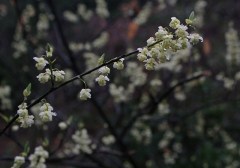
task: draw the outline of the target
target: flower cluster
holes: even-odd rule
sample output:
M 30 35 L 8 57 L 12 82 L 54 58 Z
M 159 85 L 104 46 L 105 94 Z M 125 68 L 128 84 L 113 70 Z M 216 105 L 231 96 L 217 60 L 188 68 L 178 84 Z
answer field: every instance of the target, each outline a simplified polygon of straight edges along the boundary
M 40 82 L 40 83 L 44 83 L 48 82 L 49 79 L 54 80 L 57 82 L 60 82 L 64 80 L 64 78 L 65 72 L 61 70 L 56 69 L 52 69 L 52 65 L 54 61 L 53 62 L 49 59 L 52 57 L 53 48 L 48 45 L 48 48 L 45 55 L 42 57 L 39 58 L 37 57 L 32 58 L 37 62 L 36 65 L 37 69 L 39 70 L 43 70 L 47 64 L 50 64 L 50 70 L 49 68 L 45 69 L 45 73 L 40 73 L 37 77 Z
M 38 146 L 40 147 L 36 147 L 35 150 L 34 154 L 31 154 L 29 157 L 29 159 L 31 163 L 29 167 L 30 168 L 34 168 L 39 167 L 44 168 L 46 167 L 45 162 L 47 157 L 48 159 L 49 155 L 48 152 L 45 150 L 44 150 L 42 146 Z
M 40 107 L 40 111 L 41 111 L 39 115 L 43 122 L 47 122 L 52 121 L 52 116 L 56 116 L 56 113 L 51 111 L 53 110 L 53 108 L 49 103 L 45 103 Z
M 91 154 L 92 152 L 92 148 L 90 146 L 91 142 L 92 143 L 90 138 L 89 137 L 86 129 L 83 129 L 79 131 L 74 132 L 76 133 L 72 135 L 72 138 L 75 143 L 75 145 L 73 149 L 73 153 L 78 154 L 80 153 L 80 151 L 84 153 Z
M 28 115 L 28 110 L 25 108 L 27 108 L 27 104 L 25 103 L 23 103 L 17 107 L 20 109 L 16 112 L 19 114 L 19 118 L 16 120 L 19 122 L 21 122 L 21 127 L 26 128 L 31 127 L 31 126 L 34 122 L 33 118 L 35 117 L 32 115 Z
M 45 73 L 40 73 L 37 77 L 40 82 L 40 83 L 44 83 L 48 82 L 49 79 L 51 79 L 51 73 L 50 69 L 47 68 Z M 53 69 L 52 74 L 56 82 L 60 82 L 64 80 L 64 76 L 65 72 L 61 70 L 60 71 L 58 70 L 54 70 Z
M 106 66 L 101 67 L 98 71 L 100 74 L 100 76 L 95 79 L 96 83 L 97 81 L 100 86 L 105 86 L 106 85 L 106 81 L 109 81 L 109 78 L 106 76 L 110 73 L 110 69 Z
M 25 162 L 25 158 L 21 156 L 16 156 L 14 159 L 14 165 L 10 168 L 20 168 L 23 163 Z
M 170 32 L 166 29 L 161 26 L 158 27 L 158 31 L 155 33 L 155 37 L 150 37 L 147 41 L 147 43 L 148 47 L 142 48 L 138 48 L 139 53 L 137 56 L 138 60 L 145 62 L 145 68 L 148 70 L 154 70 L 157 65 L 165 62 L 169 59 L 170 53 L 172 53 L 181 50 L 186 49 L 189 43 L 195 44 L 199 42 L 199 41 L 203 42 L 203 38 L 199 35 L 195 33 L 196 34 L 189 34 L 187 31 L 188 27 L 184 25 L 180 24 L 180 21 L 175 17 L 170 18 L 172 19 L 169 25 L 169 26 L 176 31 L 173 33 Z

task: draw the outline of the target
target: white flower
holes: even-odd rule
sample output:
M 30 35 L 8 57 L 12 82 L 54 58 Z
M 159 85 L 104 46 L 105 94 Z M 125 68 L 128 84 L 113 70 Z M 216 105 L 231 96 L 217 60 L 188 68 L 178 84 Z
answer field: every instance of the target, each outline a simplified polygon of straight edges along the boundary
M 179 24 L 180 26 L 180 21 L 175 17 L 171 17 L 171 21 L 169 25 L 171 28 L 176 29 Z
M 179 25 L 181 24 L 177 25 L 177 29 L 186 30 L 188 29 L 188 27 L 184 25 Z
M 50 80 L 50 75 L 46 73 L 40 73 L 37 77 L 40 82 L 40 83 L 44 83 L 48 82 L 49 78 Z
M 14 160 L 14 162 L 21 163 L 21 164 L 25 162 L 25 158 L 21 156 L 16 156 Z
M 200 41 L 199 40 L 202 42 L 203 42 L 203 38 L 198 34 L 189 34 L 191 35 L 187 36 L 190 40 L 191 43 L 196 44 Z
M 124 66 L 123 62 L 124 58 L 121 58 L 119 61 L 115 62 L 114 61 L 113 67 L 119 70 L 123 69 L 124 67 Z
M 44 103 L 40 108 L 41 113 L 40 111 L 39 115 L 40 117 L 43 122 L 47 122 L 52 121 L 52 116 L 56 116 L 56 113 L 52 112 L 53 108 L 49 103 Z
M 184 38 L 188 36 L 188 32 L 186 30 L 189 28 L 187 26 L 181 25 L 177 25 L 177 30 L 175 32 L 178 37 L 183 38 Z
M 154 70 L 155 69 L 155 65 L 158 63 L 152 58 L 146 60 L 143 62 L 146 62 L 145 67 L 147 70 Z
M 147 44 L 148 46 L 156 42 L 154 38 L 152 37 L 151 37 L 147 40 Z
M 155 37 L 156 36 L 158 40 L 161 40 L 163 36 L 168 34 L 168 33 L 165 28 L 164 28 L 161 26 L 158 27 L 158 32 L 155 33 Z
M 101 67 L 98 71 L 100 74 L 104 75 L 108 75 L 110 73 L 110 69 L 106 66 Z
M 18 118 L 18 122 L 21 122 L 20 128 L 21 127 L 25 128 L 32 127 L 30 126 L 34 123 L 34 119 L 33 121 L 34 116 L 32 115 L 26 115 L 28 116 L 20 117 Z
M 137 50 L 140 51 L 142 54 L 147 55 L 148 51 L 149 52 L 147 48 L 145 48 Z
M 46 65 L 47 63 L 48 65 L 48 61 L 47 61 L 43 58 L 42 57 L 40 58 L 34 57 L 33 59 L 37 62 L 36 66 L 38 70 L 43 70 Z
M 23 163 L 25 162 L 25 158 L 21 156 L 16 156 L 14 159 L 14 165 L 10 168 L 20 168 Z
M 139 53 L 137 56 L 137 58 L 139 61 L 143 61 L 147 59 L 147 56 L 143 54 Z
M 65 72 L 61 70 L 62 71 L 53 71 L 53 75 L 55 76 L 55 81 L 57 82 L 61 82 L 64 78 L 64 76 Z
M 87 100 L 87 98 L 91 98 L 91 93 L 90 95 L 91 90 L 89 89 L 82 89 L 80 92 L 80 99 L 83 100 Z
M 40 107 L 40 111 L 52 111 L 53 109 L 53 108 L 49 103 L 45 103 Z
M 20 117 L 24 117 L 28 115 L 28 110 L 26 109 L 20 109 L 16 112 L 18 113 Z
M 44 111 L 39 114 L 39 115 L 43 122 L 47 122 L 52 121 L 52 116 L 56 116 L 56 113 L 49 111 Z
M 156 48 L 153 48 L 149 51 L 148 56 L 149 56 L 156 59 L 161 55 L 160 51 Z
M 97 78 L 96 79 L 96 83 L 97 81 L 100 86 L 105 86 L 106 85 L 106 81 L 109 81 L 109 78 L 107 76 L 101 75 Z

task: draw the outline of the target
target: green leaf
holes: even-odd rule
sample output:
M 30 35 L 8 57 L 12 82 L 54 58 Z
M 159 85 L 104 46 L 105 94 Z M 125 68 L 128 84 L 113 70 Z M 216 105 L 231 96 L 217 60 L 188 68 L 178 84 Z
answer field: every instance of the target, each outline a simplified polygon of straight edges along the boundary
M 27 89 L 28 92 L 31 92 L 31 83 L 29 83 L 29 84 L 26 89 Z
M 99 65 L 103 64 L 105 55 L 104 53 L 98 60 L 98 65 Z
M 7 122 L 9 121 L 9 118 L 8 117 L 1 113 L 0 112 L 0 117 Z
M 24 157 L 26 157 L 28 154 L 30 150 L 29 143 L 28 141 L 27 141 L 24 146 L 24 151 L 20 154 Z
M 189 17 L 189 20 L 194 21 L 195 17 L 194 15 L 194 11 L 192 11 Z
M 29 83 L 29 84 L 25 90 L 23 92 L 24 97 L 26 97 L 30 95 L 31 93 L 31 83 Z
M 47 43 L 47 51 L 50 52 L 51 51 L 51 47 L 49 43 Z
M 25 144 L 24 149 L 24 154 L 25 152 L 27 155 L 30 150 L 29 144 L 28 140 Z

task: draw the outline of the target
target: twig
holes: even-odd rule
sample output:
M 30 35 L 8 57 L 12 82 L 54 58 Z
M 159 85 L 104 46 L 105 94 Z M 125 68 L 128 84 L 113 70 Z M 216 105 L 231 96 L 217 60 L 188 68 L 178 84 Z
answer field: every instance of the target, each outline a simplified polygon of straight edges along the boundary
M 147 107 L 150 106 L 151 108 L 146 112 L 140 112 L 133 116 L 127 124 L 123 129 L 123 130 L 120 135 L 120 139 L 122 139 L 138 118 L 142 116 L 147 114 L 151 114 L 154 113 L 159 103 L 164 99 L 171 93 L 173 92 L 175 88 L 182 85 L 186 83 L 202 77 L 205 76 L 209 75 L 208 71 L 205 71 L 198 75 L 192 76 L 193 77 L 183 79 L 178 82 L 178 83 L 171 87 L 162 95 L 154 101 L 149 102 L 152 103 L 145 106 Z

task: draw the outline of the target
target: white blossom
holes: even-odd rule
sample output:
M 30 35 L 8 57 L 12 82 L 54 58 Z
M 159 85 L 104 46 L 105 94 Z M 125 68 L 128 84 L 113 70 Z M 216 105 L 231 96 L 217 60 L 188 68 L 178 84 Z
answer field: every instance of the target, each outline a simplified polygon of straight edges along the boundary
M 60 82 L 64 80 L 64 76 L 65 72 L 61 70 L 62 71 L 53 71 L 53 75 L 55 76 L 55 80 L 56 82 Z
M 47 68 L 45 73 L 40 73 L 37 77 L 40 82 L 40 83 L 44 83 L 48 82 L 48 81 L 51 77 L 51 73 L 49 69 L 48 70 Z
M 96 83 L 97 81 L 100 86 L 105 86 L 106 85 L 106 81 L 109 81 L 109 78 L 107 76 L 101 75 L 97 78 L 96 79 Z
M 113 67 L 119 70 L 123 69 L 124 67 L 124 66 L 123 62 L 124 58 L 121 58 L 119 61 L 115 62 L 114 61 Z
M 110 68 L 106 67 L 108 66 L 104 66 L 102 67 L 97 71 L 101 74 L 104 75 L 108 75 L 110 72 Z
M 14 165 L 10 168 L 20 168 L 23 163 L 25 163 L 25 158 L 21 156 L 16 156 L 14 159 Z
M 88 100 L 86 99 L 91 98 L 91 93 L 90 95 L 91 90 L 89 89 L 82 89 L 80 92 L 80 99 L 83 100 Z
M 171 28 L 176 29 L 179 24 L 180 26 L 180 21 L 175 17 L 171 17 L 171 21 L 169 25 Z
M 190 40 L 191 43 L 196 44 L 200 41 L 203 42 L 203 38 L 198 34 L 189 34 L 191 35 L 187 36 Z
M 48 64 L 48 61 L 41 57 L 41 58 L 34 57 L 33 59 L 37 62 L 36 66 L 38 70 L 43 70 L 46 65 Z
M 48 103 L 44 103 L 40 108 L 41 113 L 40 111 L 39 115 L 40 117 L 43 122 L 47 122 L 52 121 L 52 116 L 56 116 L 56 113 L 51 111 L 53 110 L 53 107 Z

